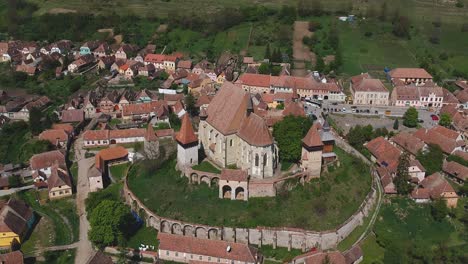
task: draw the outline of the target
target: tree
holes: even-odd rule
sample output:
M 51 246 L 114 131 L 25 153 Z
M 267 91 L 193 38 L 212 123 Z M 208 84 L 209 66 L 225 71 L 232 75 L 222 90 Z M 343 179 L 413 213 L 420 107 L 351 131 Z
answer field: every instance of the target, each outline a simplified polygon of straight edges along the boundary
M 429 144 L 428 150 L 424 153 L 420 151 L 417 155 L 417 160 L 420 161 L 426 170 L 426 175 L 429 175 L 442 170 L 442 166 L 444 158 L 444 155 L 442 149 L 437 145 Z
M 393 32 L 395 36 L 402 38 L 409 38 L 410 36 L 410 22 L 408 17 L 404 16 L 401 16 L 397 18 L 393 25 Z
M 445 218 L 448 213 L 448 210 L 446 202 L 442 199 L 438 199 L 432 203 L 431 206 L 431 214 L 434 219 L 435 220 L 440 222 L 441 221 Z
M 173 113 L 170 113 L 169 117 L 169 121 L 173 129 L 178 130 L 179 127 L 180 129 L 181 124 L 181 120 L 179 118 L 176 114 L 172 112 Z
M 195 99 L 193 95 L 189 92 L 185 98 L 185 106 L 187 111 L 191 116 L 195 116 L 197 113 L 197 109 L 195 105 Z
M 321 0 L 312 0 L 311 6 L 310 8 L 312 15 L 316 16 L 320 16 L 323 15 L 323 9 L 322 5 Z
M 268 63 L 261 63 L 261 64 L 258 69 L 258 72 L 261 74 L 270 74 L 270 64 Z
M 43 126 L 41 120 L 43 115 L 39 108 L 34 107 L 30 109 L 29 116 L 29 126 L 30 130 L 33 135 L 37 135 L 41 133 L 43 130 Z
M 19 175 L 13 175 L 8 178 L 8 183 L 10 188 L 13 188 L 21 186 L 21 179 Z
M 325 68 L 325 64 L 323 58 L 318 54 L 317 53 L 316 59 L 316 63 L 315 70 L 319 72 L 323 72 Z
M 449 114 L 445 113 L 444 113 L 440 116 L 439 125 L 446 127 L 449 127 L 451 125 L 452 121 L 452 120 Z
M 410 178 L 408 169 L 409 167 L 409 154 L 405 151 L 400 157 L 397 169 L 397 173 L 395 179 L 395 186 L 397 190 L 398 194 L 405 195 L 409 194 L 412 190 L 412 187 L 410 183 L 409 184 Z
M 266 46 L 266 48 L 264 58 L 265 59 L 271 60 L 271 53 L 270 46 L 269 42 Z
M 400 129 L 399 128 L 399 120 L 397 119 L 396 118 L 393 125 L 393 129 L 396 130 Z
M 418 124 L 418 112 L 415 107 L 410 107 L 405 113 L 403 117 L 403 125 L 407 126 L 412 128 L 417 126 Z
M 285 117 L 282 121 L 276 123 L 273 127 L 273 135 L 278 143 L 280 158 L 285 161 L 296 162 L 300 160 L 301 154 L 301 141 L 307 133 L 312 125 L 312 121 L 308 118 L 289 115 Z
M 135 221 L 128 207 L 121 203 L 116 201 L 104 200 L 91 212 L 90 221 L 91 230 L 89 232 L 89 237 L 92 242 L 99 247 L 102 247 L 110 245 L 115 245 L 124 242 L 129 235 L 132 227 Z
M 387 3 L 385 2 L 384 1 L 381 7 L 381 11 L 379 17 L 379 18 L 381 21 L 385 21 L 387 16 Z

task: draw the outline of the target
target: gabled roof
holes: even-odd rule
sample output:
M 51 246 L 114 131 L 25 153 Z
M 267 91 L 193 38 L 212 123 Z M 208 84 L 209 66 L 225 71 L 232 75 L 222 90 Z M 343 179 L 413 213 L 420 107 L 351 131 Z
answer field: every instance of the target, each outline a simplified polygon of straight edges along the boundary
M 401 132 L 390 139 L 402 148 L 414 155 L 415 155 L 426 145 L 423 141 L 409 133 L 405 132 Z
M 146 131 L 145 138 L 146 141 L 153 142 L 158 140 L 158 137 L 157 137 L 152 125 L 150 124 L 148 124 L 148 127 Z
M 39 138 L 41 140 L 46 140 L 53 144 L 56 144 L 58 140 L 58 142 L 64 142 L 68 140 L 68 134 L 62 129 L 47 129 L 40 133 Z
M 63 153 L 58 150 L 52 150 L 54 151 L 50 151 L 38 154 L 33 155 L 30 159 L 30 167 L 34 170 L 50 167 L 56 162 L 58 162 L 60 166 L 65 164 L 65 157 Z
M 448 192 L 449 193 L 453 193 L 454 194 L 449 197 L 458 197 L 455 192 L 455 191 L 448 181 L 439 173 L 437 172 L 427 177 L 422 181 L 420 183 L 420 187 L 418 188 L 423 188 L 428 190 L 431 198 L 435 199 L 443 197 L 447 197 Z
M 161 250 L 168 250 L 183 253 L 201 255 L 243 262 L 255 263 L 256 261 L 257 250 L 246 244 L 231 242 L 220 240 L 205 239 L 186 236 L 176 235 L 165 233 L 158 233 L 158 240 L 160 241 L 159 248 Z M 229 246 L 230 250 L 227 250 Z
M 463 181 L 467 181 L 468 177 L 468 168 L 465 166 L 454 161 L 444 161 L 442 169 L 444 172 Z
M 65 170 L 58 167 L 58 165 L 54 165 L 51 170 L 51 174 L 47 180 L 48 187 L 49 191 L 53 188 L 57 188 L 63 186 L 73 187 L 72 186 L 70 177 L 68 174 Z
M 271 134 L 265 122 L 261 117 L 254 113 L 251 113 L 248 117 L 244 118 L 240 126 L 240 128 L 237 134 L 238 136 L 251 145 L 258 146 L 267 146 L 273 144 L 273 139 Z
M 292 101 L 292 102 L 287 103 L 285 108 L 283 111 L 283 115 L 286 116 L 290 115 L 297 116 L 305 117 L 306 115 L 303 104 L 302 103 L 298 101 L 296 102 Z
M 176 139 L 180 144 L 185 145 L 197 142 L 198 138 L 195 134 L 188 114 L 187 113 L 183 116 L 182 121 L 182 123 L 180 131 L 176 134 Z
M 224 82 L 222 86 L 209 105 L 207 111 L 208 115 L 207 122 L 219 131 L 225 135 L 236 133 L 239 129 L 243 119 L 246 115 L 247 105 L 250 95 L 248 94 L 242 89 L 229 82 Z
M 23 264 L 24 262 L 23 254 L 21 251 L 17 250 L 9 253 L 0 254 L 0 263 L 7 264 Z
M 238 182 L 247 181 L 248 179 L 248 175 L 247 171 L 238 169 L 223 169 L 221 173 L 220 179 L 222 180 L 233 181 L 240 181 Z
M 389 171 L 393 172 L 396 170 L 401 153 L 399 149 L 394 146 L 383 137 L 378 137 L 368 142 L 365 146 L 377 160 L 380 165 L 386 167 Z
M 313 124 L 306 135 L 302 140 L 303 144 L 304 144 L 308 147 L 319 147 L 323 146 L 323 143 L 321 139 L 320 134 L 318 130 L 318 123 L 314 123 L 316 124 Z
M 395 68 L 389 72 L 390 77 L 395 78 L 421 78 L 432 79 L 432 77 L 425 69 L 421 68 Z
M 353 90 L 355 91 L 368 92 L 388 92 L 387 88 L 383 84 L 380 79 L 370 79 L 364 78 L 366 79 L 363 79 L 359 82 L 353 85 Z

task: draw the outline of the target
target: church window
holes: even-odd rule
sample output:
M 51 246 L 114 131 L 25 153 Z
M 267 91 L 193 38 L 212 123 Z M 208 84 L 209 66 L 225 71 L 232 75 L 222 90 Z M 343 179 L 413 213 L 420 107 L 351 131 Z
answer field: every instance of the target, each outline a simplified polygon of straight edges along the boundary
M 267 165 L 267 155 L 265 152 L 263 159 L 263 164 L 264 166 Z
M 233 140 L 231 138 L 230 142 L 230 146 L 233 146 Z
M 255 159 L 255 166 L 259 166 L 259 158 L 258 154 L 256 154 Z

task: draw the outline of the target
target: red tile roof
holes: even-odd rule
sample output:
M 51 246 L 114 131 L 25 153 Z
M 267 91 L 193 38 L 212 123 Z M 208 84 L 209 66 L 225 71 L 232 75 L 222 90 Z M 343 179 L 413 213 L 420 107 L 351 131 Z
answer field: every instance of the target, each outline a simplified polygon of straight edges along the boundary
M 270 87 L 270 75 L 269 75 L 245 73 L 240 76 L 239 80 L 242 84 L 250 86 L 263 87 Z
M 465 166 L 456 162 L 452 161 L 445 161 L 442 168 L 444 172 L 456 178 L 465 182 L 468 178 L 468 168 Z
M 95 165 L 97 169 L 102 169 L 102 167 L 105 161 L 109 161 L 119 159 L 123 159 L 127 157 L 128 156 L 128 152 L 124 147 L 120 146 L 115 146 L 117 147 L 113 147 L 105 149 L 104 149 L 98 152 L 95 157 Z
M 174 134 L 174 129 L 159 129 L 161 130 L 156 130 L 155 132 L 157 137 L 168 137 L 168 136 L 172 137 Z
M 400 132 L 392 138 L 390 139 L 402 148 L 414 155 L 417 155 L 418 151 L 419 151 L 426 145 L 423 141 L 409 133 L 405 132 Z
M 71 134 L 73 132 L 74 128 L 69 124 L 53 124 L 52 127 L 54 129 L 60 129 L 65 131 L 66 133 Z
M 46 152 L 38 154 L 33 155 L 30 159 L 30 167 L 34 170 L 50 167 L 55 163 L 58 162 L 59 166 L 65 165 L 65 157 L 63 153 L 58 150 L 54 150 L 52 151 Z
M 162 63 L 164 61 L 165 57 L 165 55 L 159 54 L 147 54 L 144 59 L 145 62 L 154 63 Z
M 377 160 L 380 165 L 385 167 L 391 172 L 395 172 L 397 167 L 399 158 L 401 154 L 400 150 L 394 146 L 383 137 L 378 137 L 368 142 L 365 146 Z
M 17 250 L 9 253 L 0 254 L 0 262 L 4 264 L 23 264 L 24 262 L 24 260 L 23 255 L 21 251 Z
M 364 79 L 359 82 L 355 84 L 353 84 L 353 90 L 355 91 L 368 92 L 388 92 L 387 88 L 384 85 L 379 79 Z
M 88 130 L 83 133 L 83 140 L 88 141 L 107 140 L 109 139 L 109 130 Z
M 430 197 L 433 199 L 437 199 L 442 197 L 449 198 L 453 198 L 458 197 L 455 192 L 455 191 L 448 181 L 439 173 L 437 172 L 427 177 L 422 181 L 420 182 L 420 186 L 419 188 L 427 189 L 429 192 Z
M 237 134 L 238 136 L 251 145 L 258 146 L 267 146 L 273 144 L 273 139 L 271 134 L 264 120 L 259 116 L 257 114 L 251 113 L 248 117 L 244 118 L 240 126 L 240 128 Z
M 168 250 L 182 253 L 202 255 L 242 262 L 247 262 L 254 263 L 257 261 L 256 257 L 257 253 L 256 249 L 246 244 L 231 242 L 220 240 L 204 239 L 192 237 L 176 235 L 165 233 L 158 233 L 158 240 L 160 241 L 159 250 Z M 226 249 L 230 247 L 229 251 Z
M 318 130 L 318 123 L 314 123 L 316 124 L 313 124 L 306 135 L 302 140 L 302 141 L 306 146 L 311 147 L 319 147 L 323 146 L 323 143 L 321 139 L 320 134 Z
M 73 109 L 71 110 L 63 110 L 62 113 L 62 122 L 67 123 L 80 122 L 84 120 L 84 111 L 81 109 Z
M 283 115 L 286 116 L 290 115 L 297 116 L 306 117 L 306 115 L 303 104 L 300 102 L 291 102 L 289 103 L 288 103 L 283 111 Z
M 220 179 L 222 180 L 233 181 L 237 181 L 239 182 L 244 181 L 244 182 L 248 180 L 248 176 L 247 171 L 238 169 L 223 169 L 221 173 Z
M 394 68 L 396 69 L 391 70 L 389 74 L 391 78 L 417 78 L 432 79 L 432 77 L 425 69 L 421 68 Z
M 49 130 L 44 130 L 44 131 L 40 133 L 39 138 L 40 140 L 44 140 L 48 141 L 52 144 L 54 145 L 60 142 L 66 142 L 68 139 L 68 134 L 62 129 L 47 129 Z
M 224 82 L 222 86 L 216 95 L 210 103 L 207 111 L 208 115 L 207 122 L 223 134 L 227 135 L 235 133 L 239 130 L 242 120 L 246 116 L 248 100 L 250 100 L 250 95 L 248 94 L 242 89 L 229 82 Z
M 413 135 L 423 141 L 427 144 L 434 144 L 439 146 L 444 152 L 448 154 L 452 153 L 455 148 L 465 145 L 463 140 L 458 141 L 454 139 L 460 135 L 455 131 L 439 126 L 434 127 L 428 130 L 424 128 L 417 130 Z
M 195 134 L 188 114 L 185 114 L 182 119 L 182 122 L 180 131 L 176 134 L 176 139 L 180 144 L 185 145 L 193 143 L 198 142 L 198 138 Z

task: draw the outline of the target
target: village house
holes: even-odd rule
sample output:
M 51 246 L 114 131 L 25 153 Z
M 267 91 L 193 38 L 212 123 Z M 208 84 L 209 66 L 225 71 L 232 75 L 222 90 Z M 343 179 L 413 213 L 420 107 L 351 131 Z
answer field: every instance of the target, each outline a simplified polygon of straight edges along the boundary
M 14 114 L 13 119 L 28 121 L 29 119 L 30 111 L 34 108 L 39 109 L 37 110 L 42 110 L 48 105 L 52 102 L 50 100 L 47 96 L 43 96 L 38 98 L 37 99 L 37 96 L 35 100 L 30 101 L 26 104 L 18 111 Z
M 185 263 L 201 262 L 208 263 L 229 263 L 258 264 L 263 262 L 263 256 L 254 248 L 246 244 L 231 242 L 220 240 L 207 239 L 169 234 L 159 232 L 157 238 L 159 242 L 158 253 L 159 258 L 166 261 L 171 261 Z
M 438 86 L 425 86 L 407 85 L 402 86 L 396 86 L 393 90 L 391 96 L 391 101 L 392 105 L 399 106 L 404 106 L 423 107 L 430 108 L 432 107 L 439 108 L 443 106 L 444 93 L 442 88 Z
M 127 61 L 125 60 L 129 59 L 135 55 L 137 49 L 135 46 L 127 44 L 124 44 L 120 46 L 120 47 L 115 53 L 116 60 L 122 60 Z
M 98 250 L 96 253 L 94 253 L 86 263 L 87 264 L 114 264 L 113 260 L 112 260 L 111 256 L 105 254 Z
M 193 73 L 194 73 L 197 75 L 203 74 L 206 70 L 211 70 L 214 68 L 212 63 L 206 60 L 202 60 L 193 67 L 192 72 Z
M 341 88 L 336 82 L 332 81 L 329 82 L 325 79 L 319 82 L 315 80 L 313 76 L 301 77 L 283 75 L 281 76 L 274 76 L 259 74 L 244 73 L 238 79 L 235 84 L 241 86 L 245 91 L 249 91 L 251 93 L 275 93 L 282 92 L 293 93 L 294 88 L 301 98 L 305 98 L 307 97 L 318 100 L 323 100 L 340 102 L 344 102 L 346 97 Z
M 57 150 L 45 152 L 33 155 L 30 159 L 30 167 L 33 173 L 33 177 L 35 181 L 44 181 L 51 175 L 52 171 L 52 167 L 57 164 L 61 167 L 65 167 L 65 155 L 61 151 Z
M 28 232 L 33 226 L 36 220 L 35 214 L 31 208 L 24 202 L 20 200 L 13 199 L 9 199 L 8 202 L 4 201 L 0 201 L 0 248 L 4 250 L 11 250 L 12 247 L 17 246 L 22 243 L 25 236 Z
M 24 264 L 24 260 L 23 253 L 19 250 L 17 250 L 12 252 L 0 254 L 0 263 L 5 264 Z
M 158 122 L 168 122 L 169 112 L 168 104 L 164 101 L 160 100 L 161 101 L 154 101 L 146 103 L 131 104 L 123 106 L 122 111 L 122 120 L 131 120 L 135 121 L 139 120 L 148 121 L 154 119 Z
M 59 148 L 65 147 L 68 141 L 69 137 L 69 135 L 65 130 L 61 129 L 49 129 L 45 130 L 39 134 L 39 139 L 42 140 L 48 141 L 53 145 Z
M 97 167 L 93 165 L 88 171 L 88 176 L 90 192 L 95 192 L 104 189 L 104 183 L 101 171 L 96 168 Z
M 115 62 L 115 56 L 113 55 L 111 56 L 103 56 L 98 59 L 98 67 L 100 70 L 104 70 L 107 69 L 108 71 Z
M 166 55 L 163 62 L 164 64 L 164 69 L 168 72 L 174 72 L 176 68 L 176 65 L 179 59 L 177 56 L 170 55 Z
M 351 77 L 350 87 L 351 93 L 353 97 L 353 103 L 359 105 L 388 105 L 389 96 L 389 92 L 382 82 L 378 79 L 374 79 L 367 73 Z
M 418 203 L 423 203 L 428 202 L 431 200 L 441 199 L 446 201 L 448 208 L 456 208 L 458 200 L 458 196 L 453 188 L 450 184 L 440 173 L 437 172 L 429 176 L 419 183 L 418 187 L 413 190 L 411 197 Z
M 99 58 L 101 57 L 105 57 L 111 54 L 111 50 L 108 44 L 104 42 L 105 43 L 102 43 L 92 52 L 94 56 Z
M 430 129 L 422 128 L 418 129 L 413 135 L 423 141 L 427 144 L 431 144 L 438 145 L 442 150 L 446 154 L 450 154 L 458 150 L 465 151 L 466 144 L 464 140 L 463 134 L 458 132 L 438 125 Z
M 79 123 L 83 121 L 84 121 L 85 115 L 83 109 L 72 109 L 68 110 L 65 110 L 61 111 L 61 122 L 66 123 Z
M 17 72 L 21 72 L 25 73 L 30 76 L 34 76 L 38 71 L 37 67 L 35 66 L 23 64 L 16 66 L 16 70 Z
M 423 151 L 424 150 L 426 146 L 424 142 L 420 139 L 407 132 L 401 132 L 391 138 L 391 142 L 395 143 L 396 146 L 400 148 L 401 151 L 406 151 L 410 154 L 412 158 L 416 157 L 419 151 Z
M 444 161 L 442 168 L 443 172 L 460 184 L 462 184 L 468 180 L 468 168 L 465 166 L 457 162 L 453 161 Z
M 54 199 L 58 199 L 68 197 L 72 195 L 72 186 L 71 179 L 66 170 L 61 168 L 56 164 L 51 167 L 51 175 L 47 178 L 48 193 L 49 199 L 53 200 Z
M 89 42 L 85 42 L 80 48 L 79 54 L 82 55 L 92 54 L 92 52 L 101 44 L 97 41 L 87 41 Z
M 417 86 L 422 85 L 429 81 L 432 81 L 433 77 L 423 68 L 396 68 L 388 72 L 388 77 L 392 84 L 396 86 L 413 84 Z
M 68 69 L 69 72 L 74 73 L 84 69 L 85 68 L 89 66 L 95 62 L 95 59 L 93 55 L 91 54 L 87 54 L 80 57 L 76 60 L 69 64 L 67 69 Z
M 192 61 L 190 60 L 179 60 L 177 63 L 177 69 L 182 69 L 186 70 L 191 71 L 192 65 Z
M 143 128 L 135 128 L 133 129 L 109 130 L 106 129 L 102 130 L 88 130 L 83 133 L 83 139 L 84 147 L 91 147 L 106 146 L 114 144 L 121 144 L 141 142 L 145 142 L 151 140 L 152 136 L 148 135 L 147 129 Z
M 154 65 L 156 69 L 160 69 L 164 70 L 164 63 L 165 55 L 161 54 L 148 54 L 145 56 L 144 63 L 147 64 L 152 64 Z

